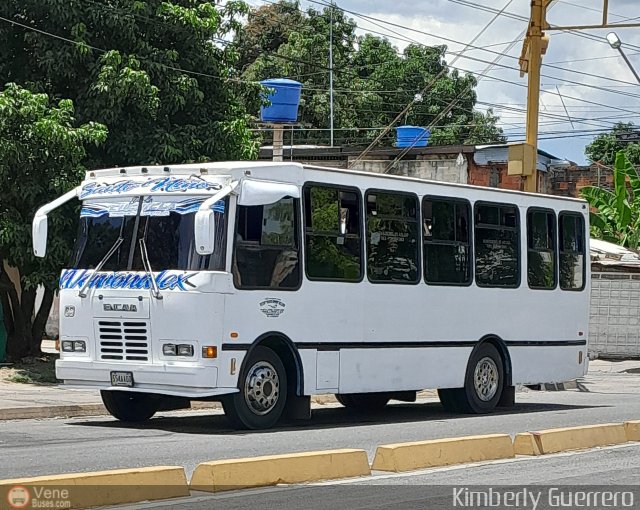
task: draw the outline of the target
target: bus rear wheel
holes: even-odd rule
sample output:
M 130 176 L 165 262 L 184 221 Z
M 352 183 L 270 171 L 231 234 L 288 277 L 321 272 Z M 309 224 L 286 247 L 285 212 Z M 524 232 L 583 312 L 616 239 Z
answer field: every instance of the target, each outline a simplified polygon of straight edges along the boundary
M 257 346 L 251 351 L 239 378 L 239 392 L 222 398 L 222 403 L 225 414 L 234 428 L 243 429 L 266 429 L 274 426 L 282 416 L 287 398 L 287 377 L 283 363 L 273 350 L 263 346 Z
M 438 389 L 438 393 L 442 404 L 447 411 L 469 414 L 482 414 L 491 412 L 497 405 L 501 397 L 504 384 L 504 371 L 502 358 L 496 347 L 489 343 L 484 343 L 474 350 L 468 364 L 465 377 L 465 384 L 463 388 Z
M 348 409 L 360 413 L 373 413 L 382 411 L 388 403 L 390 399 L 389 395 L 385 393 L 362 393 L 358 394 L 336 394 L 336 398 L 338 402 Z
M 124 422 L 142 422 L 148 420 L 157 412 L 159 401 L 156 396 L 143 393 L 130 392 L 124 391 L 116 391 L 102 390 L 101 395 L 103 403 L 108 412 L 115 418 Z

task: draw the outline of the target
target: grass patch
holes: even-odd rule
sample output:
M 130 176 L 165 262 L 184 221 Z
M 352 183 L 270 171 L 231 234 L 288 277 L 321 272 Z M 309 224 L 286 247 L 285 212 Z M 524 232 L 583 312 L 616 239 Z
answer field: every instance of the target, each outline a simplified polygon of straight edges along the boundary
M 56 355 L 45 355 L 38 357 L 25 358 L 18 363 L 5 367 L 0 367 L 0 381 L 4 380 L 8 382 L 27 384 L 53 384 L 58 382 L 55 376 L 55 360 L 59 357 Z

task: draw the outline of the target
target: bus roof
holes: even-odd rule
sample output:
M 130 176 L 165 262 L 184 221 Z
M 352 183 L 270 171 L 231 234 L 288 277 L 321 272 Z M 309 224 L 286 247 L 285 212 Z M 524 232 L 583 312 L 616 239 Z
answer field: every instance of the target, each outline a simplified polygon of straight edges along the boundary
M 215 162 L 169 165 L 145 165 L 113 168 L 88 171 L 86 175 L 86 181 L 93 181 L 105 178 L 128 178 L 176 175 L 226 175 L 238 179 L 249 175 L 254 179 L 266 179 L 285 182 L 300 183 L 304 182 L 304 168 L 319 172 L 335 173 L 369 179 L 380 179 L 390 181 L 402 181 L 460 189 L 496 192 L 540 199 L 541 198 L 586 203 L 582 199 L 560 196 L 481 186 L 424 179 L 413 177 L 387 174 L 314 165 L 309 165 L 293 162 L 249 161 L 225 161 Z

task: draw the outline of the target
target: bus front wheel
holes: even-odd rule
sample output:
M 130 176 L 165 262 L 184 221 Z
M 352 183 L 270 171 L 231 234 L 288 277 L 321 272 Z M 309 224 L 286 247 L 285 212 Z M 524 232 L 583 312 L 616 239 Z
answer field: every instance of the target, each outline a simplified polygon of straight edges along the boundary
M 473 352 L 468 364 L 465 377 L 465 386 L 461 388 L 438 389 L 438 393 L 442 404 L 447 411 L 471 414 L 481 414 L 491 412 L 499 402 L 504 384 L 504 371 L 502 358 L 496 347 L 489 343 L 483 343 Z
M 223 398 L 222 403 L 225 414 L 235 428 L 246 429 L 266 429 L 275 425 L 282 415 L 287 398 L 287 378 L 284 366 L 277 354 L 272 349 L 262 346 L 257 346 L 251 351 L 239 378 L 239 392 Z
M 336 394 L 336 400 L 346 408 L 361 413 L 367 413 L 378 412 L 384 409 L 390 399 L 389 395 L 385 393 L 362 393 L 360 394 Z
M 142 422 L 151 418 L 157 412 L 159 401 L 155 396 L 149 394 L 123 391 L 116 391 L 102 390 L 101 395 L 103 403 L 108 412 L 115 418 L 124 422 Z

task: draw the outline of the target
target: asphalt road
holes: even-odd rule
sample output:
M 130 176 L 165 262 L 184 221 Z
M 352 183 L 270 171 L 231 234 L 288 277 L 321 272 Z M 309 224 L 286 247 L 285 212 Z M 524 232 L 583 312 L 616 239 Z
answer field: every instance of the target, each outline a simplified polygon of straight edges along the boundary
M 623 503 L 633 502 L 628 508 L 640 509 L 640 444 L 622 446 L 534 458 L 519 458 L 512 460 L 428 470 L 403 474 L 374 474 L 372 478 L 345 480 L 314 485 L 277 487 L 216 494 L 195 493 L 191 497 L 177 500 L 129 505 L 128 510 L 207 510 L 214 508 L 237 510 L 252 508 L 295 510 L 302 508 L 310 510 L 337 510 L 341 509 L 372 510 L 392 508 L 396 510 L 442 510 L 460 508 L 506 508 L 498 505 L 483 505 L 484 499 L 471 499 L 484 496 L 472 495 L 487 493 L 490 486 L 494 495 L 490 501 L 501 503 L 496 494 L 503 498 L 506 491 L 522 495 L 517 508 L 544 510 L 559 507 L 558 502 L 573 503 L 577 492 L 617 491 L 620 499 L 616 508 L 627 508 Z M 587 508 L 603 508 L 599 504 Z M 572 503 L 568 508 L 579 507 Z
M 435 399 L 413 404 L 392 404 L 381 415 L 365 418 L 352 416 L 341 406 L 314 408 L 312 420 L 259 432 L 235 431 L 230 429 L 223 415 L 209 411 L 165 413 L 142 425 L 130 427 L 108 417 L 9 421 L 0 422 L 0 479 L 52 474 L 159 465 L 183 465 L 189 476 L 199 461 L 336 448 L 363 448 L 372 459 L 376 446 L 382 444 L 486 433 L 515 433 L 530 430 L 640 419 L 640 375 L 612 375 L 589 378 L 587 388 L 591 391 L 535 392 L 518 393 L 516 408 L 484 416 L 455 415 L 446 413 Z

